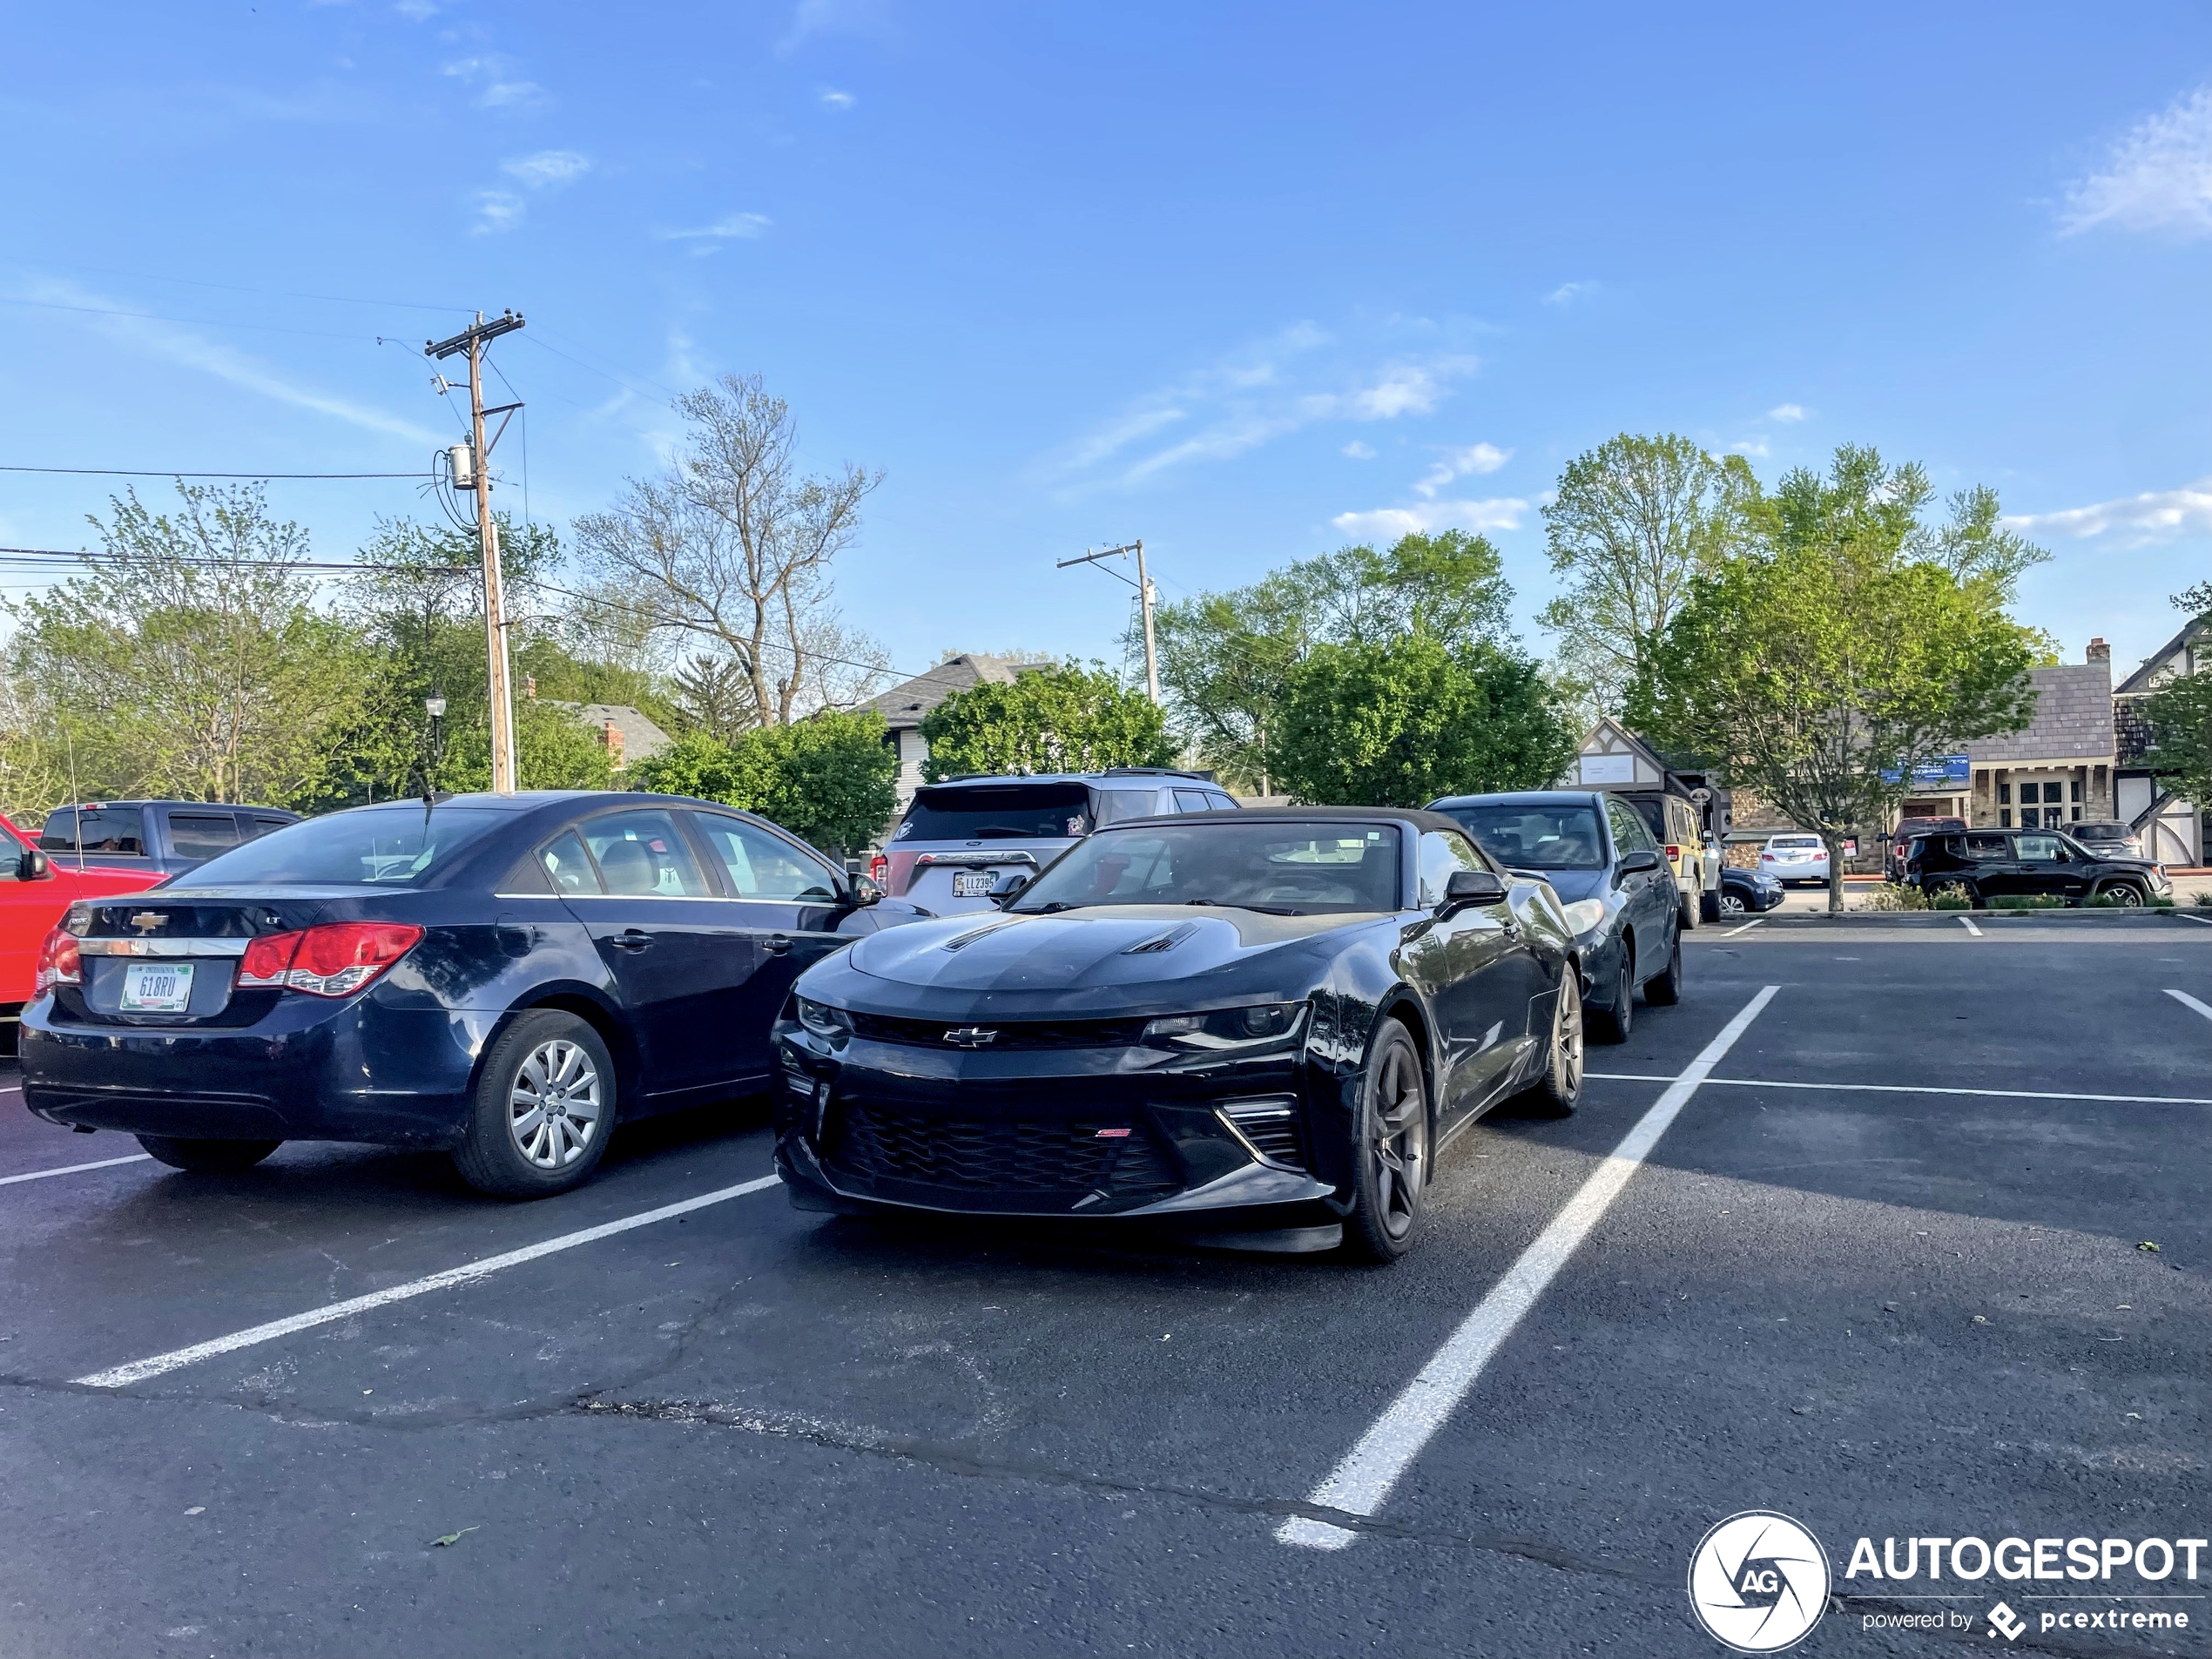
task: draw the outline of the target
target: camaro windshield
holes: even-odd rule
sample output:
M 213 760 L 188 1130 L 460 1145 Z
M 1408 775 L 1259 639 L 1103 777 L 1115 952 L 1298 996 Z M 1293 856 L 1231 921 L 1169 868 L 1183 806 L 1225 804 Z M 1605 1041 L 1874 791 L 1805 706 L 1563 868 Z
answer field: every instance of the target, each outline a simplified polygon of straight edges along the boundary
M 428 813 L 418 802 L 345 812 L 289 826 L 215 858 L 192 872 L 192 887 L 345 884 L 408 885 L 417 882 L 508 815 L 492 809 L 441 806 Z
M 1040 914 L 1096 905 L 1143 904 L 1231 907 L 1289 914 L 1393 911 L 1399 908 L 1399 852 L 1397 830 L 1390 826 L 1276 822 L 1244 824 L 1217 822 L 1099 831 L 1055 863 L 1009 908 L 1018 913 Z
M 1595 810 L 1581 805 L 1546 806 L 1503 803 L 1441 808 L 1463 825 L 1478 845 L 1493 858 L 1511 867 L 1533 870 L 1595 870 L 1602 867 L 1602 842 Z

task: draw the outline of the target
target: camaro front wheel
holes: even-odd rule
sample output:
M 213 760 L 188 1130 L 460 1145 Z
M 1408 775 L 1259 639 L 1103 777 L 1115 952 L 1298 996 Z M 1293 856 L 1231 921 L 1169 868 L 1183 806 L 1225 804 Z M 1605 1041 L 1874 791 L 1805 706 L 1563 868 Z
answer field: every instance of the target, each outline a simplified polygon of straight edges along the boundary
M 567 1190 L 586 1179 L 602 1156 L 613 1123 L 616 1106 L 614 1066 L 602 1039 L 584 1020 L 559 1009 L 536 1009 L 522 1014 L 492 1046 L 474 1094 L 464 1141 L 453 1157 L 464 1180 L 489 1196 L 531 1199 Z
M 1387 1264 L 1407 1252 L 1420 1217 L 1427 1178 L 1429 1123 L 1425 1083 L 1418 1050 L 1403 1024 L 1386 1019 L 1377 1032 L 1366 1069 L 1355 1159 L 1354 1208 L 1345 1224 L 1345 1251 L 1357 1259 Z
M 1578 1102 L 1584 1074 L 1584 1016 L 1577 979 L 1571 962 L 1564 970 L 1555 1005 L 1544 1071 L 1530 1092 L 1531 1100 L 1543 1111 L 1562 1117 L 1573 1112 Z

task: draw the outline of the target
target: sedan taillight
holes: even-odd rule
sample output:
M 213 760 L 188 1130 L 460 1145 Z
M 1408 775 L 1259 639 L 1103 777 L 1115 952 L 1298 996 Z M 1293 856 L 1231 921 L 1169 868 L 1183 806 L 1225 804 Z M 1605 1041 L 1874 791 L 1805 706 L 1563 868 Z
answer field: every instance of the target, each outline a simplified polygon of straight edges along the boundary
M 58 926 L 50 931 L 43 944 L 35 975 L 35 993 L 43 994 L 57 984 L 82 984 L 81 959 L 78 938 Z
M 287 988 L 320 996 L 342 997 L 360 990 L 419 941 L 424 930 L 415 925 L 350 921 L 259 937 L 252 941 L 240 961 L 236 982 L 241 987 Z

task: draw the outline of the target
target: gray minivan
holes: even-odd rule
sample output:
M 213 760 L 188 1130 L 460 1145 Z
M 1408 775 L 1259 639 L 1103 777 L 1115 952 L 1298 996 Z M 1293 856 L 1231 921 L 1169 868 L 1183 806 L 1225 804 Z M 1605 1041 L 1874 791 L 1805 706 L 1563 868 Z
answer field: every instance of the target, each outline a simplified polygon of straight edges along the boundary
M 1098 772 L 962 777 L 921 787 L 871 872 L 884 891 L 941 915 L 993 908 L 992 895 L 1015 878 L 1030 879 L 1096 827 L 1122 819 L 1170 813 L 1234 809 L 1238 804 L 1223 787 L 1203 774 L 1155 768 L 1118 768 Z

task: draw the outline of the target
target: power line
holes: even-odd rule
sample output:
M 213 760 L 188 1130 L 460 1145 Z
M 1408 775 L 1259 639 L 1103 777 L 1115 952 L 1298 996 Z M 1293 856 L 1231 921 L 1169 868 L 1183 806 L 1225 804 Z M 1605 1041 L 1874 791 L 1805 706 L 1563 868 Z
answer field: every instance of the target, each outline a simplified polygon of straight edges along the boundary
M 473 573 L 474 567 L 302 560 L 238 559 L 194 556 L 162 556 L 162 563 L 206 568 L 266 568 L 307 572 L 355 573 L 384 572 L 430 575 Z M 0 563 L 37 568 L 39 564 L 58 561 L 97 566 L 129 563 L 131 556 L 105 552 L 0 547 Z
M 403 479 L 426 479 L 434 475 L 419 472 L 287 473 L 259 471 L 193 471 L 163 469 L 129 469 L 17 465 L 0 465 L 0 473 L 138 477 L 230 479 L 261 481 Z

